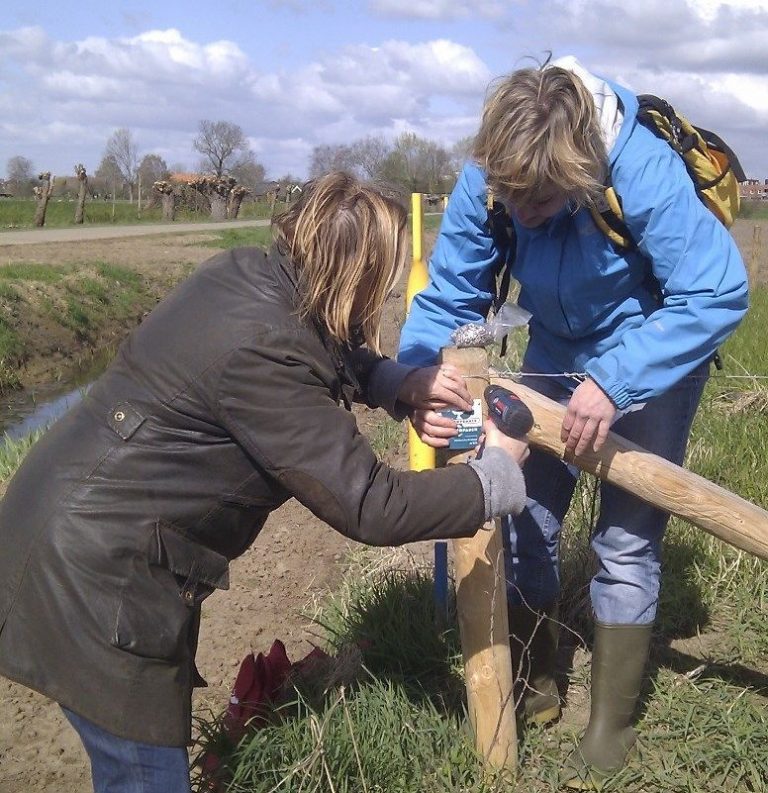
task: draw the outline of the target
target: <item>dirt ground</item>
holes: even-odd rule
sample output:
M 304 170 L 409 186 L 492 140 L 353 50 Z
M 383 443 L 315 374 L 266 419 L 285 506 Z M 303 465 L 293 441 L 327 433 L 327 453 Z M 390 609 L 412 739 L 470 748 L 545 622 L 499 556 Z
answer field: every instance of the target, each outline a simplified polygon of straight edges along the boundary
M 249 651 L 267 651 L 275 638 L 285 641 L 290 659 L 297 659 L 311 650 L 314 633 L 308 610 L 313 602 L 339 585 L 352 544 L 328 528 L 295 502 L 290 502 L 273 514 L 253 548 L 232 565 L 230 591 L 214 593 L 204 606 L 197 666 L 210 685 L 195 694 L 195 707 L 202 711 L 224 709 L 240 662 Z M 91 790 L 88 761 L 77 738 L 60 713 L 58 707 L 40 695 L 0 678 L 0 793 L 32 792 L 39 793 L 86 793 Z M 145 271 L 163 269 L 170 280 L 217 252 L 197 245 L 206 238 L 203 234 L 133 239 L 62 243 L 13 247 L 0 245 L 0 264 L 18 261 L 60 263 L 100 260 Z M 403 292 L 399 289 L 390 300 L 385 321 L 384 346 L 390 352 L 394 350 L 403 313 Z M 28 382 L 39 382 L 62 368 L 68 353 L 64 349 L 57 360 L 34 360 L 24 378 Z M 735 232 L 745 259 L 753 258 L 754 222 L 744 222 Z M 768 280 L 768 229 L 764 229 L 761 249 L 756 252 L 761 282 Z M 586 720 L 586 702 L 569 702 L 570 717 L 577 722 Z M 373 412 L 363 409 L 357 414 L 362 426 L 369 426 Z M 389 461 L 404 468 L 406 462 L 402 449 Z M 420 549 L 423 558 L 428 558 L 428 548 Z

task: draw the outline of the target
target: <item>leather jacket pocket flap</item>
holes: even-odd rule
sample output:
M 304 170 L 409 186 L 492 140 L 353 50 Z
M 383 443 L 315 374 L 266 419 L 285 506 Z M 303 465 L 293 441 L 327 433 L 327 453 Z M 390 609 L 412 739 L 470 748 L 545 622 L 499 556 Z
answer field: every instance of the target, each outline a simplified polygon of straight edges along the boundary
M 229 562 L 226 557 L 186 537 L 170 526 L 158 524 L 156 534 L 156 547 L 152 555 L 154 563 L 167 569 L 177 575 L 211 587 L 224 590 L 229 589 Z
M 132 436 L 145 420 L 145 417 L 128 402 L 121 402 L 116 404 L 110 412 L 108 418 L 108 423 L 111 429 L 119 435 L 124 440 L 129 440 Z

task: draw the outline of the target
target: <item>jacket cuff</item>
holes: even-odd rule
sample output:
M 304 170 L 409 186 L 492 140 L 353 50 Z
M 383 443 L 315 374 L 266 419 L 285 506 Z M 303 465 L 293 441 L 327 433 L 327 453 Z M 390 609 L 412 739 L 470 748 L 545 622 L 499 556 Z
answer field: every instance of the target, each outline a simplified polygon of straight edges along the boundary
M 587 375 L 594 381 L 619 410 L 623 410 L 629 407 L 634 403 L 626 384 L 618 381 L 600 364 L 596 361 L 592 361 L 585 367 Z
M 399 421 L 403 420 L 408 414 L 409 406 L 397 399 L 400 388 L 405 378 L 418 367 L 402 364 L 390 359 L 383 359 L 372 368 L 368 383 L 367 395 L 369 402 L 383 408 L 395 419 Z
M 510 514 L 518 515 L 526 505 L 526 492 L 524 478 L 521 468 L 509 454 L 499 447 L 488 447 L 483 449 L 482 457 L 468 463 L 478 475 L 482 485 L 485 502 L 485 520 Z

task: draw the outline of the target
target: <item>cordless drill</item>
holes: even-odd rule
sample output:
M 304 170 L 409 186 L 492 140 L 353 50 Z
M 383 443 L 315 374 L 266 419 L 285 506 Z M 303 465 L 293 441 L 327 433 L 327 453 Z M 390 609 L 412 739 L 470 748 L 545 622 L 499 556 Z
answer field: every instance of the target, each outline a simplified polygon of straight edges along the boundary
M 527 434 L 533 426 L 534 422 L 533 416 L 530 410 L 513 392 L 499 385 L 488 385 L 483 393 L 488 407 L 489 415 L 501 432 L 510 437 L 521 438 Z

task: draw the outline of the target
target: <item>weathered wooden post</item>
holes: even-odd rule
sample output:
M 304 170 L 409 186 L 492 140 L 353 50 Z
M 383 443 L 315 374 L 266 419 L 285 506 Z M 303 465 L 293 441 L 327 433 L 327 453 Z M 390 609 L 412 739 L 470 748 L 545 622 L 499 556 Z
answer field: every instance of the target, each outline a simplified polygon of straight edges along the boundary
M 768 559 L 768 512 L 733 493 L 694 473 L 674 464 L 611 432 L 598 452 L 588 451 L 580 455 L 566 457 L 564 444 L 560 439 L 560 430 L 566 409 L 556 402 L 513 380 L 491 376 L 491 381 L 512 390 L 531 409 L 535 424 L 527 436 L 531 445 L 562 459 L 566 459 L 578 467 L 630 492 L 637 497 L 701 528 L 729 544 L 764 559 Z
M 514 770 L 517 765 L 517 740 L 512 665 L 510 652 L 504 557 L 500 521 L 488 521 L 474 537 L 452 541 L 456 587 L 457 610 L 464 663 L 469 716 L 475 734 L 477 750 L 492 768 Z M 488 362 L 486 350 L 476 347 L 464 348 L 444 348 L 441 353 L 441 362 L 453 364 L 464 373 L 470 394 L 485 408 L 483 392 L 488 380 Z M 465 461 L 467 452 L 453 451 L 440 453 L 440 458 L 449 464 Z

